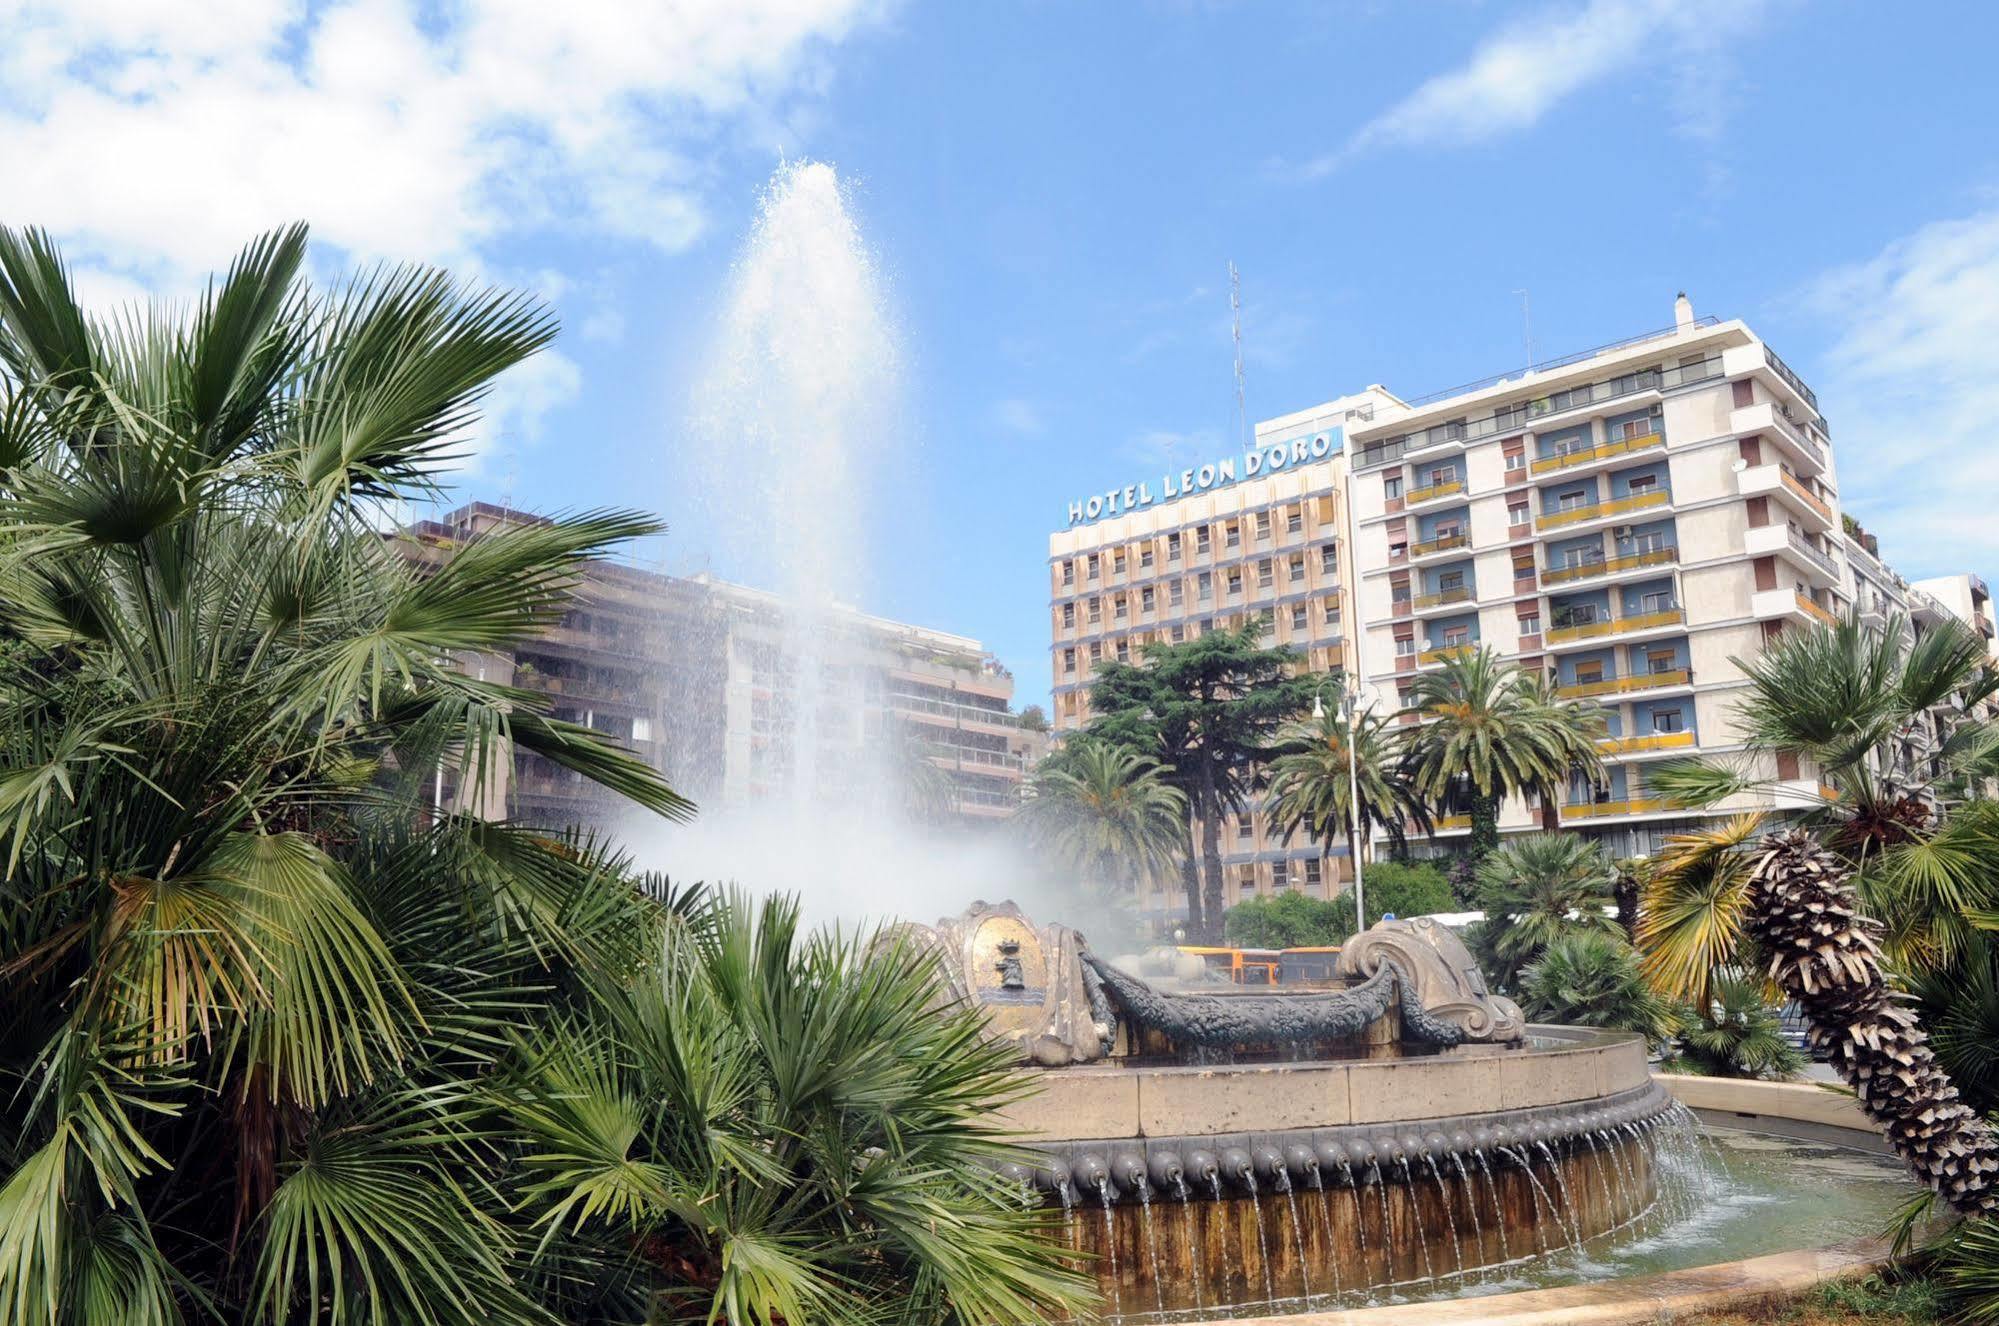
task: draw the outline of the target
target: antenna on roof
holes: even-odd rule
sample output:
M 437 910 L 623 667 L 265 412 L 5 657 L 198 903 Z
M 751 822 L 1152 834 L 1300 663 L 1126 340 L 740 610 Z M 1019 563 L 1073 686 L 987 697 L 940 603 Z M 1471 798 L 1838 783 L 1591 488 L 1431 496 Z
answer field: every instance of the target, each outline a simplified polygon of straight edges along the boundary
M 1526 370 L 1529 374 L 1534 371 L 1534 352 L 1531 331 L 1530 299 L 1528 289 L 1519 289 L 1512 292 L 1521 298 L 1523 323 L 1523 342 L 1526 358 Z
M 1232 260 L 1228 263 L 1234 356 L 1233 367 L 1239 441 L 1247 448 L 1250 440 L 1246 416 L 1245 374 L 1242 347 L 1241 311 L 1239 272 Z

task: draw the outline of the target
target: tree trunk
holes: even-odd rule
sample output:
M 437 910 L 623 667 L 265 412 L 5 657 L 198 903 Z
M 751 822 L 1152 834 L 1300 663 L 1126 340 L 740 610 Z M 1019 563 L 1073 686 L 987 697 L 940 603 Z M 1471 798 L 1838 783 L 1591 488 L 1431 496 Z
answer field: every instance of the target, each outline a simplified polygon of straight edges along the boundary
M 1189 939 L 1198 939 L 1206 935 L 1205 915 L 1198 862 L 1197 814 L 1190 801 L 1186 825 L 1187 841 L 1181 864 L 1182 883 L 1186 895 L 1188 912 L 1185 931 Z
M 1636 872 L 1627 866 L 1619 866 L 1613 888 L 1613 896 L 1616 908 L 1618 922 L 1629 942 L 1636 943 L 1636 927 L 1641 889 Z
M 1497 848 L 1499 842 L 1497 822 L 1501 799 L 1498 795 L 1484 795 L 1473 793 L 1470 811 L 1471 823 L 1468 851 L 1474 860 L 1480 860 Z
M 1800 1005 L 1809 1021 L 1809 1041 L 1855 1090 L 1860 1103 L 1921 1182 L 1962 1213 L 1999 1216 L 1999 1137 L 1965 1104 L 1935 1058 L 1917 1021 L 1883 979 L 1875 935 L 1879 924 L 1859 916 L 1845 863 L 1802 831 L 1767 836 L 1751 882 L 1748 926 L 1767 959 L 1769 976 Z
M 1538 790 L 1542 832 L 1555 833 L 1561 830 L 1559 806 L 1554 789 L 1545 787 Z
M 1212 770 L 1204 767 L 1200 787 L 1200 814 L 1202 821 L 1202 849 L 1204 880 L 1204 933 L 1209 943 L 1223 943 L 1226 902 L 1220 843 L 1220 814 Z

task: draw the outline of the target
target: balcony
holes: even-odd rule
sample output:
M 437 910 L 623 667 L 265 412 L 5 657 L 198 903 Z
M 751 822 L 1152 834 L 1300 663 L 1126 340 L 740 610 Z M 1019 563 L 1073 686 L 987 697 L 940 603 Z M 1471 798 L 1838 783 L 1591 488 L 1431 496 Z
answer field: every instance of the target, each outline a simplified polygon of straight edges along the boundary
M 1828 463 L 1826 449 L 1784 405 L 1766 401 L 1759 404 L 1737 408 L 1731 413 L 1730 430 L 1740 436 L 1761 436 L 1772 440 L 1786 450 L 1808 472 L 1815 476 L 1825 473 Z
M 1470 541 L 1468 532 L 1460 530 L 1434 539 L 1409 545 L 1405 556 L 1411 561 L 1469 547 Z
M 1664 671 L 1640 673 L 1557 685 L 1556 692 L 1562 698 L 1591 698 L 1609 695 L 1620 695 L 1657 689 L 1685 688 L 1693 683 L 1690 669 L 1669 669 Z
M 1577 526 L 1592 521 L 1626 515 L 1634 512 L 1666 506 L 1670 501 L 1670 494 L 1662 489 L 1607 501 L 1588 504 L 1543 513 L 1535 518 L 1536 529 L 1540 531 Z
M 1662 433 L 1655 432 L 1642 437 L 1617 440 L 1535 459 L 1530 465 L 1531 474 L 1539 475 L 1576 469 L 1636 452 L 1663 446 L 1665 441 Z
M 1685 624 L 1684 608 L 1675 607 L 1649 613 L 1610 617 L 1596 621 L 1551 627 L 1545 638 L 1550 645 L 1676 627 Z
M 1567 804 L 1560 809 L 1563 821 L 1595 819 L 1666 812 L 1682 809 L 1681 803 L 1665 797 L 1640 797 L 1620 800 Z
M 1423 651 L 1418 655 L 1418 666 L 1427 666 L 1440 664 L 1454 657 L 1468 656 L 1476 650 L 1478 644 L 1474 643 L 1450 645 Z
M 1793 513 L 1802 527 L 1821 533 L 1829 531 L 1836 523 L 1830 504 L 1806 487 L 1804 483 L 1779 464 L 1772 463 L 1745 469 L 1738 476 L 1739 493 L 1746 498 L 1760 496 L 1775 498 L 1783 509 Z
M 1457 586 L 1441 590 L 1435 593 L 1418 596 L 1412 600 L 1412 606 L 1415 612 L 1420 613 L 1454 604 L 1473 602 L 1475 598 L 1475 591 L 1470 586 Z
M 1765 620 L 1774 619 L 1801 626 L 1838 625 L 1838 617 L 1808 597 L 1787 587 L 1755 592 L 1751 599 L 1751 612 L 1754 617 Z
M 1466 491 L 1463 479 L 1452 479 L 1425 487 L 1408 490 L 1404 498 L 1405 506 L 1413 506 L 1450 496 L 1461 495 Z
M 1599 753 L 1606 756 L 1634 755 L 1689 748 L 1695 744 L 1695 733 L 1688 731 L 1655 733 L 1641 736 L 1600 738 L 1596 743 Z
M 1783 555 L 1799 567 L 1805 578 L 1826 587 L 1841 585 L 1843 579 L 1837 563 L 1826 553 L 1811 545 L 1800 532 L 1787 523 L 1752 527 L 1744 533 L 1744 550 L 1753 556 Z
M 1551 567 L 1540 573 L 1543 585 L 1555 585 L 1643 570 L 1677 562 L 1678 554 L 1677 546 L 1670 546 L 1608 559 L 1600 558 L 1572 566 Z

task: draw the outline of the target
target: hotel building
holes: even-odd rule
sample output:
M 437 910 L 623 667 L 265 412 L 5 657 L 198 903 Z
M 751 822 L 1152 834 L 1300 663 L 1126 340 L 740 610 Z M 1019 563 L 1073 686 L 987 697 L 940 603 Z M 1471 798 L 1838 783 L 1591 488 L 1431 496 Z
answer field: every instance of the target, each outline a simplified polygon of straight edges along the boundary
M 679 577 L 606 559 L 586 568 L 561 623 L 515 648 L 456 660 L 463 669 L 546 696 L 556 717 L 588 726 L 637 754 L 704 808 L 784 794 L 794 774 L 791 755 L 798 726 L 798 644 L 775 595 L 702 576 Z M 813 663 L 821 672 L 816 722 L 820 780 L 847 803 L 856 795 L 856 768 L 918 759 L 938 770 L 929 811 L 969 825 L 1004 819 L 1018 806 L 1026 771 L 1039 756 L 1046 738 L 1021 728 L 1011 709 L 1013 678 L 976 640 L 842 609 L 820 630 Z M 615 797 L 535 754 L 517 751 L 480 813 L 555 827 L 607 828 L 629 809 Z M 500 528 L 543 519 L 501 506 L 474 502 L 438 520 L 417 523 L 402 533 L 402 547 L 419 564 Z
M 1182 642 L 1212 631 L 1262 622 L 1266 639 L 1296 652 L 1300 670 L 1331 671 L 1346 667 L 1349 624 L 1344 487 L 1343 430 L 1392 398 L 1371 390 L 1257 426 L 1253 445 L 1241 454 L 1069 504 L 1070 525 L 1050 536 L 1049 572 L 1055 729 L 1070 732 L 1089 722 L 1089 676 L 1107 660 L 1137 662 L 1148 644 Z M 1322 895 L 1339 890 L 1318 847 L 1299 837 L 1287 843 L 1272 831 L 1261 807 L 1227 821 L 1220 844 L 1232 898 L 1294 887 Z M 1141 909 L 1159 920 L 1186 911 L 1178 880 L 1160 881 L 1141 898 Z M 1350 878 L 1342 845 L 1332 859 L 1333 873 Z

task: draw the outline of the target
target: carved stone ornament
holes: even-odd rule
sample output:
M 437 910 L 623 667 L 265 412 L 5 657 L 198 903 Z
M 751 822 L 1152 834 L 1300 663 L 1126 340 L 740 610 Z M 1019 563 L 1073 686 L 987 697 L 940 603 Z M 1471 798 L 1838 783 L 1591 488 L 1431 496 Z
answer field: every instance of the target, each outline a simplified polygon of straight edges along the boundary
M 1074 929 L 1054 924 L 1037 928 L 1011 900 L 994 905 L 979 901 L 960 916 L 940 919 L 935 926 L 903 925 L 893 932 L 935 951 L 952 998 L 981 1006 L 987 1014 L 989 1035 L 1017 1044 L 1025 1061 L 1051 1067 L 1097 1060 L 1107 1056 L 1116 1035 L 1114 1016 L 1082 959 L 1086 941 Z
M 1379 973 L 1385 965 L 1392 965 L 1413 988 L 1413 1001 L 1427 1017 L 1459 1028 L 1464 1042 L 1511 1043 L 1525 1039 L 1525 1018 L 1514 1001 L 1490 992 L 1475 960 L 1456 934 L 1428 917 L 1409 920 L 1384 920 L 1350 939 L 1340 950 L 1339 973 L 1353 980 L 1362 981 Z

